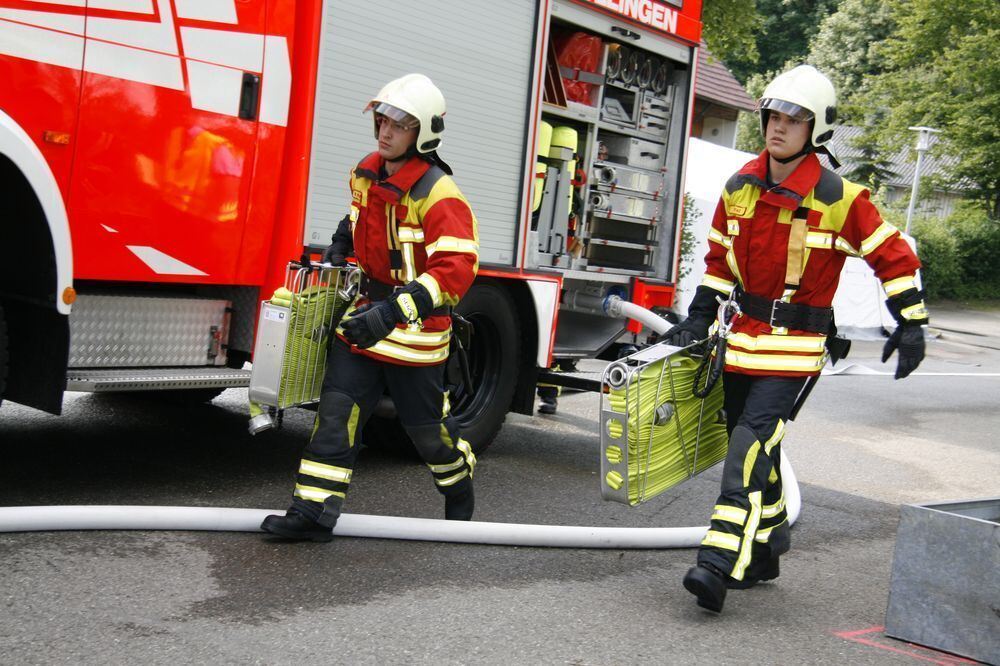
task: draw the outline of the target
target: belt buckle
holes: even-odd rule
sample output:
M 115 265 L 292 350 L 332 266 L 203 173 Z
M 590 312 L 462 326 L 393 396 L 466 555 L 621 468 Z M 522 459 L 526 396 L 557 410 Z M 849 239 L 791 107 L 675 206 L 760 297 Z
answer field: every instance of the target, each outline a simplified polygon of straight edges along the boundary
M 781 326 L 776 323 L 776 318 L 778 311 L 779 305 L 785 303 L 779 299 L 774 299 L 772 302 L 771 312 L 768 324 L 773 328 L 780 328 Z

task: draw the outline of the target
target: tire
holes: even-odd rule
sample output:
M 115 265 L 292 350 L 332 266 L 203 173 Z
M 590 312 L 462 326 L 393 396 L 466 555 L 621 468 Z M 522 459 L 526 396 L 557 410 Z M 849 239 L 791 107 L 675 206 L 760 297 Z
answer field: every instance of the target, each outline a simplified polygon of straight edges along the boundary
M 460 427 L 461 437 L 469 442 L 476 453 L 481 453 L 490 446 L 502 427 L 516 387 L 520 349 L 519 320 L 515 303 L 507 291 L 501 286 L 491 281 L 474 284 L 456 308 L 456 312 L 470 321 L 474 328 L 468 353 L 470 370 L 475 391 L 471 392 L 464 386 L 459 386 L 450 396 L 451 412 Z M 364 441 L 366 445 L 382 450 L 412 455 L 416 452 L 398 419 L 372 416 L 365 428 Z
M 452 414 L 459 423 L 462 436 L 478 454 L 490 446 L 502 427 L 515 391 L 520 360 L 520 324 L 516 306 L 508 291 L 497 283 L 483 282 L 472 287 L 456 308 L 456 312 L 470 321 L 473 326 L 473 335 L 468 353 L 474 393 L 469 391 L 464 385 L 458 387 L 451 397 Z
M 4 311 L 2 305 L 0 305 L 0 405 L 2 405 L 3 399 L 5 393 L 8 368 L 8 338 L 6 322 Z

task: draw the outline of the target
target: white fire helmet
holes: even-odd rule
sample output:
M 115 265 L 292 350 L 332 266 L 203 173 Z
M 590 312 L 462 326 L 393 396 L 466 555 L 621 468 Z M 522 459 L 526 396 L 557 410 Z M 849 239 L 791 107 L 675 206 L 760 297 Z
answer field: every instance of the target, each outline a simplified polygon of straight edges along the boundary
M 378 136 L 378 126 L 377 115 L 384 115 L 399 123 L 419 123 L 419 131 L 414 148 L 421 153 L 429 153 L 440 147 L 444 130 L 445 100 L 441 92 L 426 75 L 413 73 L 388 82 L 369 102 L 363 111 L 373 111 L 375 115 L 375 135 Z
M 766 134 L 766 128 L 769 111 L 777 111 L 803 121 L 814 120 L 811 138 L 812 147 L 818 148 L 828 143 L 833 135 L 833 124 L 836 119 L 836 93 L 833 85 L 828 78 L 810 65 L 801 65 L 777 76 L 765 89 L 758 103 L 758 107 L 762 134 Z

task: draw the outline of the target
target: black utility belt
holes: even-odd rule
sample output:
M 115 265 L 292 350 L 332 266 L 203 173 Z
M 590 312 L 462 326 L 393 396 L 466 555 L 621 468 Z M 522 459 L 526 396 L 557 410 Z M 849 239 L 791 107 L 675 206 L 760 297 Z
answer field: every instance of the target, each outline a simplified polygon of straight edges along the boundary
M 769 299 L 751 294 L 738 290 L 736 297 L 738 303 L 743 313 L 755 319 L 768 323 L 773 327 L 787 328 L 823 334 L 829 334 L 834 314 L 833 308 L 823 308 Z
M 360 284 L 359 293 L 371 301 L 381 301 L 390 298 L 394 293 L 403 288 L 400 286 L 390 285 L 363 275 Z M 442 306 L 431 311 L 427 316 L 446 316 L 451 314 L 451 310 L 449 306 Z

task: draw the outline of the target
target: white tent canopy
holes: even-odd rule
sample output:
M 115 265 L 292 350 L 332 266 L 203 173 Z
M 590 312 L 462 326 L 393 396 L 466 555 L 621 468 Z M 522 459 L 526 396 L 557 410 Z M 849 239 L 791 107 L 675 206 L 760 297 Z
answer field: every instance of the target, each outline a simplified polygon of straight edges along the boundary
M 700 213 L 692 226 L 697 242 L 688 274 L 680 280 L 676 309 L 684 314 L 704 273 L 704 257 L 708 250 L 707 236 L 718 200 L 729 177 L 755 156 L 751 154 L 727 148 L 692 137 L 689 143 L 686 171 L 686 192 Z M 880 283 L 868 265 L 861 259 L 847 258 L 833 303 L 838 328 L 854 337 L 878 334 L 883 326 L 892 325 L 892 319 L 884 304 L 885 295 Z

